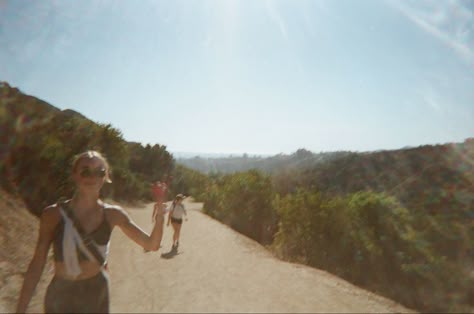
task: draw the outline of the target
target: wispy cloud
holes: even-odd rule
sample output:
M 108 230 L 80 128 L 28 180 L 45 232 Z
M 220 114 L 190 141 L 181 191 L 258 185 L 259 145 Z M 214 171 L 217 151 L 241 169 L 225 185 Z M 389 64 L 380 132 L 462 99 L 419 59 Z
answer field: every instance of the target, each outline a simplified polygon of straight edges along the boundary
M 46 51 L 50 54 L 62 55 L 67 48 L 71 45 L 72 39 L 72 33 L 79 28 L 81 21 L 89 15 L 94 14 L 91 10 L 97 7 L 96 5 L 90 6 L 86 6 L 88 11 L 82 10 L 79 15 L 77 11 L 78 7 L 65 2 L 55 1 L 51 1 L 47 3 L 36 2 L 24 5 L 13 3 L 3 15 L 0 6 L 0 46 L 4 45 L 8 58 L 16 59 L 22 62 L 36 62 L 38 57 Z
M 280 32 L 282 36 L 285 40 L 288 40 L 288 34 L 287 27 L 285 22 L 281 16 L 273 0 L 266 0 L 265 3 L 267 11 L 271 19 L 278 25 Z
M 434 36 L 453 49 L 474 68 L 474 14 L 468 6 L 467 8 L 467 3 L 460 0 L 390 0 L 387 2 L 396 8 L 404 15 L 425 31 Z
M 441 105 L 442 102 L 440 101 L 438 93 L 430 86 L 426 86 L 420 90 L 419 91 L 420 97 L 425 104 L 432 110 L 436 112 L 438 114 L 443 114 L 444 109 Z

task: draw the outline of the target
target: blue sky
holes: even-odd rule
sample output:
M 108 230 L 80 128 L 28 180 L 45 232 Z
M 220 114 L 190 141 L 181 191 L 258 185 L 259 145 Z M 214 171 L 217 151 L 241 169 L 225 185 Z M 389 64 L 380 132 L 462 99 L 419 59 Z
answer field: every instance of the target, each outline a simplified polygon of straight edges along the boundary
M 126 140 L 167 146 L 171 152 L 185 152 L 270 154 L 291 153 L 303 147 L 314 152 L 342 150 L 365 151 L 461 141 L 474 135 L 474 0 L 280 0 L 209 0 L 141 1 L 121 0 L 117 1 L 0 1 L 0 79 L 61 109 L 71 108 L 98 122 L 109 123 L 121 130 Z

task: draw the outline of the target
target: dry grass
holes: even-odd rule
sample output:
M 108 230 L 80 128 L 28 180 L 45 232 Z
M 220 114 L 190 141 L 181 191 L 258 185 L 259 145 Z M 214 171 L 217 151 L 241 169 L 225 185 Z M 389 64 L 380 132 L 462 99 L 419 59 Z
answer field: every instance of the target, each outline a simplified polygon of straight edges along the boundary
M 39 220 L 29 212 L 23 202 L 0 189 L 0 243 L 1 247 L 0 254 L 0 313 L 14 312 L 18 296 L 23 280 L 23 275 L 27 268 L 35 247 L 36 243 L 39 225 Z M 46 285 L 50 278 L 51 262 L 45 268 L 46 275 L 43 275 L 41 281 L 38 286 L 36 294 L 30 304 L 29 311 L 38 312 L 42 310 L 42 301 L 44 294 Z

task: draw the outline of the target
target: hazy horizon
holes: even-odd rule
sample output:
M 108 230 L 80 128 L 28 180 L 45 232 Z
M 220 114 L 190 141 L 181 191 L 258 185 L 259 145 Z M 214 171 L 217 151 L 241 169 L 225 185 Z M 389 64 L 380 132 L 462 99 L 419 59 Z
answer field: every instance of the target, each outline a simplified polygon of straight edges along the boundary
M 240 0 L 112 1 L 0 1 L 0 79 L 61 109 L 70 108 L 97 122 L 111 124 L 122 132 L 125 140 L 147 144 L 165 145 L 170 152 L 188 152 L 260 155 L 290 154 L 301 148 L 317 153 L 339 151 L 365 152 L 459 142 L 474 135 L 474 2 L 463 0 L 440 1 L 420 0 L 340 0 L 273 0 L 251 1 Z

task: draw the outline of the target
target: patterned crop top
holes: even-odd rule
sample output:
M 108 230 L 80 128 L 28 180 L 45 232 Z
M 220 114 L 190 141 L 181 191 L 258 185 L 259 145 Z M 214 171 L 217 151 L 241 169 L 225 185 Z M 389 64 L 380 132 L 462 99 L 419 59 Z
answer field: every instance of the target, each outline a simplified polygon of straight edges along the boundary
M 110 240 L 112 229 L 106 217 L 105 212 L 107 206 L 105 203 L 104 212 L 102 221 L 98 227 L 95 230 L 88 234 L 94 241 L 98 245 L 103 246 L 108 244 Z M 60 262 L 64 261 L 63 250 L 63 244 L 64 228 L 65 224 L 64 219 L 62 216 L 60 222 L 57 224 L 54 235 L 53 244 L 54 260 Z M 79 261 L 83 261 L 88 260 L 87 256 L 79 249 L 77 249 L 78 257 Z

